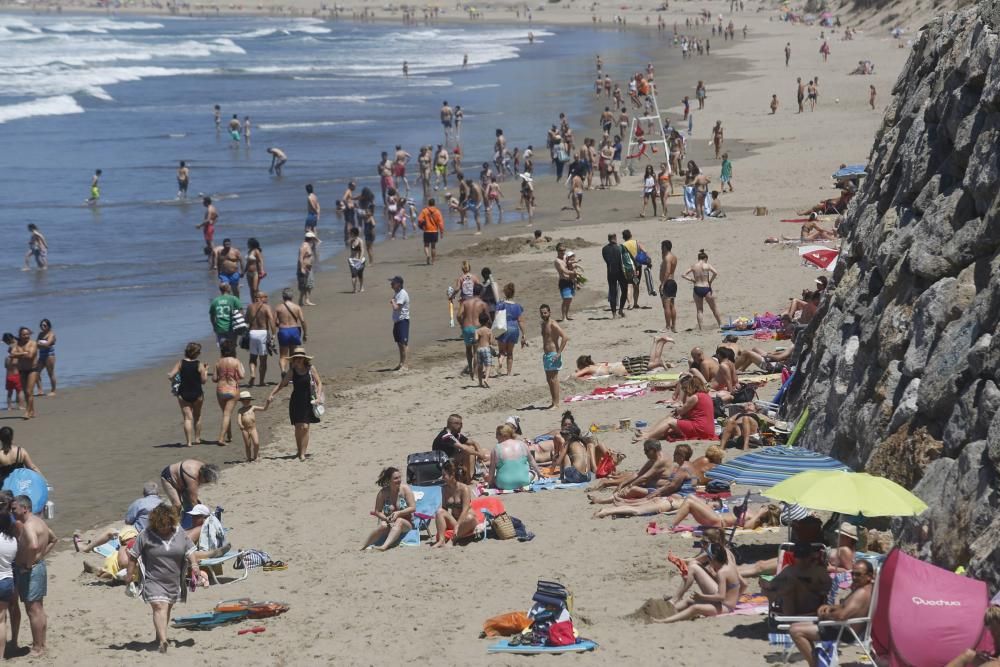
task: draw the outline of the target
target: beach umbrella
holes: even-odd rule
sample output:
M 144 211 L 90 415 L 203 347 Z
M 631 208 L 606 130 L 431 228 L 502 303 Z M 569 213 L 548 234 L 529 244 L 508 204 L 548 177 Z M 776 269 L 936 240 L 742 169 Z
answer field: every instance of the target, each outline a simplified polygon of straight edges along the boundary
M 830 272 L 834 271 L 839 254 L 839 250 L 817 245 L 809 245 L 799 247 L 800 257 L 806 262 L 826 271 Z
M 795 475 L 765 491 L 764 495 L 770 498 L 795 503 L 811 509 L 871 517 L 882 516 L 915 516 L 927 509 L 927 505 L 912 493 L 889 479 L 868 474 L 835 470 L 812 470 Z
M 772 446 L 749 453 L 717 466 L 706 473 L 707 478 L 733 484 L 766 487 L 771 487 L 802 472 L 812 470 L 849 470 L 847 466 L 838 460 L 800 447 Z
M 835 179 L 840 179 L 858 176 L 866 176 L 866 165 L 862 164 L 855 164 L 846 166 L 833 173 L 832 176 Z
M 9 491 L 16 496 L 21 495 L 28 496 L 32 501 L 32 512 L 37 514 L 43 510 L 48 500 L 48 486 L 44 476 L 28 468 L 20 468 L 12 471 L 3 482 L 2 489 Z

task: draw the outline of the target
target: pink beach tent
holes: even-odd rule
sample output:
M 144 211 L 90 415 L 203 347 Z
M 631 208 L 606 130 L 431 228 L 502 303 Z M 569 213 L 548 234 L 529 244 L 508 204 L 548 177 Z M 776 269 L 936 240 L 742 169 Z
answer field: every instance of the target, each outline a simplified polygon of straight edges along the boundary
M 888 658 L 890 667 L 940 667 L 967 649 L 992 650 L 992 637 L 984 628 L 984 616 L 989 600 L 987 585 L 982 581 L 962 576 L 909 556 L 896 548 L 889 554 L 880 571 L 879 595 L 873 620 L 872 637 L 874 649 L 877 655 Z

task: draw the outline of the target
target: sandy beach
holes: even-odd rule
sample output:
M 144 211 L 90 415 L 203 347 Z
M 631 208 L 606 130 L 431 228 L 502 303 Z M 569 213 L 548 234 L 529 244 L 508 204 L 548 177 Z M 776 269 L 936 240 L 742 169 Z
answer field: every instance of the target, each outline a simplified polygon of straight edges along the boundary
M 636 613 L 646 599 L 673 591 L 678 579 L 666 553 L 691 554 L 690 537 L 646 534 L 648 518 L 591 520 L 592 509 L 580 488 L 501 496 L 508 510 L 537 535 L 531 542 L 493 540 L 445 550 L 401 547 L 384 554 L 358 551 L 371 526 L 376 476 L 387 465 L 404 468 L 407 453 L 426 451 L 452 411 L 464 416 L 465 432 L 485 446 L 494 445 L 493 430 L 509 415 L 520 415 L 526 436 L 556 428 L 559 410 L 539 410 L 548 400 L 540 360 L 538 305 L 559 303 L 553 264 L 555 241 L 562 239 L 577 252 L 590 280 L 575 301 L 564 368 L 581 353 L 602 360 L 647 353 L 651 334 L 664 327 L 659 298 L 642 296 L 642 308 L 614 321 L 606 307 L 601 249 L 608 233 L 630 229 L 658 261 L 660 240 L 671 239 L 684 271 L 703 247 L 720 274 L 715 291 L 723 318 L 778 312 L 818 275 L 801 263 L 794 246 L 763 243 L 768 236 L 795 235 L 799 227 L 778 221 L 835 194 L 830 175 L 842 163 L 864 163 L 907 52 L 883 31 L 860 32 L 850 42 L 833 35 L 829 62 L 819 54 L 819 28 L 770 21 L 774 13 L 755 4 L 732 19 L 750 33 L 707 57 L 657 62 L 661 109 L 678 121 L 680 99 L 704 79 L 708 90 L 706 109 L 697 113 L 687 153 L 718 183 L 719 162 L 710 157 L 710 126 L 721 119 L 734 169 L 735 193 L 723 195 L 728 218 L 684 223 L 637 217 L 642 203 L 637 175 L 615 190 L 586 193 L 582 225 L 559 211 L 565 192 L 548 177 L 538 179 L 539 214 L 532 228 L 519 219 L 474 236 L 470 230 L 446 235 L 435 267 L 425 267 L 418 241 L 381 242 L 363 295 L 350 295 L 346 266 L 330 261 L 319 274 L 308 347 L 328 384 L 328 414 L 313 430 L 308 463 L 293 460 L 294 442 L 283 399 L 275 405 L 262 432 L 262 463 L 242 465 L 242 443 L 181 449 L 178 410 L 164 392 L 166 368 L 149 369 L 40 402 L 41 419 L 6 422 L 50 478 L 60 478 L 55 497 L 68 511 L 52 524 L 63 539 L 119 514 L 165 464 L 187 456 L 228 464 L 219 484 L 204 489 L 204 500 L 223 507 L 233 546 L 264 550 L 289 564 L 287 571 L 252 573 L 246 582 L 194 592 L 178 614 L 208 611 L 218 600 L 246 596 L 290 602 L 288 614 L 262 622 L 264 634 L 238 636 L 233 625 L 201 633 L 172 630 L 171 658 L 185 665 L 210 660 L 266 665 L 369 664 L 400 660 L 449 664 L 513 664 L 521 661 L 486 656 L 487 641 L 476 638 L 486 617 L 527 608 L 537 578 L 561 581 L 574 592 L 578 631 L 601 645 L 594 653 L 560 659 L 593 665 L 652 659 L 665 664 L 765 664 L 769 653 L 763 616 L 728 616 L 672 626 L 650 626 Z M 81 573 L 81 557 L 70 546 L 50 558 L 49 647 L 52 662 L 151 664 L 161 658 L 147 651 L 152 632 L 147 607 Z M 462 259 L 517 285 L 517 301 L 525 306 L 529 348 L 517 351 L 514 377 L 496 378 L 485 391 L 461 375 L 465 360 L 457 331 L 448 327 L 444 290 L 458 275 Z M 658 419 L 665 415 L 659 391 L 622 401 L 588 401 L 567 405 L 582 425 Z M 396 364 L 390 329 L 388 277 L 403 274 L 412 299 L 413 370 L 403 374 L 385 372 Z M 690 293 L 685 285 L 677 299 L 679 331 L 665 358 L 682 363 L 692 346 L 714 349 L 721 338 L 717 329 L 696 330 Z M 815 112 L 795 113 L 795 77 L 820 79 L 820 101 Z M 594 136 L 602 99 L 587 109 L 567 109 L 578 137 Z M 643 455 L 626 432 L 608 432 L 601 440 L 628 455 L 622 467 L 635 468 Z M 585 394 L 601 383 L 578 381 L 563 370 L 562 395 Z M 664 14 L 667 24 L 694 16 L 703 6 L 694 2 Z M 554 239 L 549 247 L 529 248 L 525 242 L 535 227 Z M 864 58 L 878 63 L 873 76 L 847 75 Z M 743 541 L 778 543 L 781 533 L 761 533 Z M 206 404 L 206 432 L 215 428 L 218 408 Z M 534 20 L 559 21 L 570 12 L 545 11 Z M 875 111 L 868 107 L 869 84 L 879 91 Z M 777 115 L 768 113 L 772 93 L 781 101 Z M 793 52 L 789 68 L 783 61 L 786 41 Z M 758 393 L 767 398 L 777 389 L 773 382 Z M 678 197 L 670 199 L 671 215 L 681 209 Z M 25 621 L 21 633 L 23 645 L 30 635 Z M 697 456 L 709 443 L 694 443 Z

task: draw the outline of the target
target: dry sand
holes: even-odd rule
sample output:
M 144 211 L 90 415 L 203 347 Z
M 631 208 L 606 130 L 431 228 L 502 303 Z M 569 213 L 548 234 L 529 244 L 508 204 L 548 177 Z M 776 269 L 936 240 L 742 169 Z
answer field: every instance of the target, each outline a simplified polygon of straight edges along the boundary
M 517 282 L 532 347 L 518 352 L 514 377 L 495 379 L 490 390 L 479 389 L 458 374 L 464 364 L 462 345 L 447 328 L 445 299 L 436 297 L 456 275 L 461 256 L 454 248 L 479 241 L 466 233 L 447 237 L 439 266 L 424 271 L 417 242 L 383 244 L 380 259 L 407 256 L 405 271 L 421 296 L 413 300 L 414 336 L 420 343 L 412 372 L 399 375 L 373 372 L 391 366 L 386 279 L 400 268 L 381 261 L 369 270 L 369 289 L 364 296 L 334 294 L 348 284 L 346 274 L 321 280 L 312 347 L 320 371 L 344 365 L 328 323 L 345 312 L 360 323 L 350 335 L 371 341 L 369 355 L 335 378 L 327 418 L 313 430 L 310 461 L 304 464 L 282 458 L 295 449 L 281 402 L 273 437 L 265 438 L 262 463 L 228 468 L 220 484 L 205 490 L 204 500 L 225 506 L 234 546 L 260 548 L 289 563 L 287 572 L 254 572 L 246 583 L 195 592 L 180 614 L 206 611 L 221 599 L 243 596 L 291 602 L 290 613 L 264 623 L 264 634 L 238 636 L 233 625 L 201 633 L 172 631 L 174 661 L 267 665 L 395 663 L 512 664 L 522 660 L 486 657 L 487 641 L 477 639 L 484 618 L 527 607 L 537 578 L 560 580 L 575 592 L 577 628 L 602 646 L 596 653 L 559 659 L 590 664 L 622 663 L 628 659 L 675 665 L 764 664 L 768 652 L 762 617 L 729 617 L 651 628 L 633 614 L 649 599 L 673 590 L 677 572 L 664 560 L 668 549 L 690 554 L 689 538 L 645 533 L 647 519 L 593 520 L 584 493 L 572 490 L 503 496 L 506 507 L 537 535 L 530 543 L 492 541 L 434 552 L 420 546 L 379 554 L 357 550 L 371 527 L 376 474 L 386 465 L 403 466 L 407 453 L 426 450 L 449 412 L 463 413 L 468 434 L 488 446 L 495 427 L 509 414 L 520 414 L 528 435 L 555 428 L 559 413 L 528 408 L 548 401 L 539 359 L 537 305 L 558 302 L 551 252 L 521 251 L 487 258 L 497 277 Z M 649 332 L 663 328 L 658 299 L 643 297 L 644 310 L 629 312 L 626 320 L 611 320 L 605 308 L 600 246 L 608 232 L 629 228 L 651 250 L 670 237 L 684 269 L 704 247 L 721 274 L 715 291 L 725 316 L 778 310 L 817 275 L 801 265 L 793 248 L 763 245 L 764 237 L 798 230 L 777 220 L 832 193 L 829 175 L 841 162 L 864 162 L 882 114 L 867 109 L 867 84 L 879 87 L 881 111 L 905 54 L 892 40 L 860 35 L 852 42 L 833 41 L 831 62 L 821 62 L 817 28 L 780 24 L 749 13 L 734 20 L 749 23 L 752 39 L 738 41 L 722 58 L 741 58 L 725 81 L 708 80 L 708 109 L 699 115 L 689 153 L 717 181 L 718 163 L 708 158 L 709 121 L 723 120 L 734 159 L 735 194 L 724 197 L 731 216 L 724 220 L 682 224 L 636 219 L 641 202 L 631 188 L 587 194 L 584 226 L 542 220 L 537 224 L 553 237 L 581 238 L 593 244 L 578 250 L 591 279 L 579 300 L 565 361 L 586 353 L 608 360 L 648 350 Z M 94 585 L 81 573 L 81 556 L 65 550 L 50 558 L 49 647 L 55 664 L 161 663 L 160 657 L 145 651 L 152 632 L 148 607 L 125 597 L 123 588 Z M 654 403 L 663 393 L 628 400 L 573 404 L 579 423 L 611 423 L 621 418 L 656 420 L 666 413 Z M 796 76 L 820 76 L 820 108 L 798 116 L 789 109 Z M 719 333 L 681 330 L 667 358 L 681 359 L 693 345 L 715 347 Z M 705 58 L 672 65 L 690 89 L 669 91 L 671 100 L 693 92 L 696 80 L 705 78 Z M 141 428 L 177 431 L 176 408 L 168 403 Z M 607 433 L 608 444 L 629 454 L 624 467 L 635 466 L 642 455 L 625 433 Z M 132 453 L 155 475 L 164 460 L 183 452 L 139 449 Z M 694 325 L 694 310 L 686 289 L 677 297 L 681 329 Z M 875 77 L 847 77 L 852 64 L 867 56 L 879 64 Z M 594 386 L 563 373 L 563 395 L 588 391 Z M 44 418 L 20 439 L 34 454 Z M 94 421 L 115 415 L 109 403 L 93 404 Z M 777 116 L 767 115 L 770 93 L 777 92 L 784 106 Z M 550 186 L 539 197 L 549 210 L 561 202 Z M 781 50 L 787 40 L 793 47 L 792 68 L 785 69 Z M 164 401 L 149 372 L 148 400 Z M 488 261 L 473 247 L 468 254 L 477 270 Z M 520 224 L 490 232 L 511 235 L 530 231 Z M 748 212 L 754 206 L 768 206 L 771 216 L 755 217 Z M 754 536 L 755 540 L 777 542 L 777 534 Z M 135 495 L 127 488 L 114 490 L 115 497 Z M 22 644 L 31 636 L 25 621 L 21 630 Z M 683 6 L 690 15 L 701 5 Z

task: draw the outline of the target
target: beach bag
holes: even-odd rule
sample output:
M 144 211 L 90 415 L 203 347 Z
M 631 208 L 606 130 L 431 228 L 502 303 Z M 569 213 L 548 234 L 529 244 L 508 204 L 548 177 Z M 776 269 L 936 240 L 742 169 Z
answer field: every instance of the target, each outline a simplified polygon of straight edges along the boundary
M 733 403 L 748 403 L 756 398 L 756 389 L 751 384 L 742 384 L 733 394 Z
M 837 647 L 837 643 L 832 641 L 821 641 L 814 649 L 815 664 L 819 667 L 839 667 L 839 657 Z
M 495 314 L 492 328 L 495 336 L 498 337 L 506 334 L 508 328 L 506 306 L 502 301 L 497 307 Z
M 624 246 L 620 246 L 621 259 L 623 276 L 627 282 L 634 282 L 636 271 L 632 256 Z
M 181 376 L 178 371 L 171 379 L 171 394 L 175 396 L 179 396 L 180 391 L 181 387 Z
M 348 258 L 348 262 L 350 267 L 356 272 L 363 270 L 365 266 L 366 260 L 365 258 Z
M 241 334 L 249 331 L 249 328 L 245 320 L 244 314 L 240 309 L 232 310 L 230 322 L 230 332 L 232 333 Z
M 249 332 L 241 334 L 238 340 L 238 344 L 241 349 L 248 350 L 250 349 L 250 341 Z
M 438 485 L 442 484 L 442 472 L 443 466 L 448 460 L 448 456 L 442 451 L 434 451 L 410 454 L 407 458 L 406 478 L 408 484 L 419 486 Z
M 313 414 L 316 419 L 321 419 L 325 412 L 325 396 L 321 393 L 317 393 L 315 381 L 312 378 L 312 374 L 310 370 L 311 400 L 311 406 Z
M 492 518 L 490 525 L 492 531 L 495 538 L 501 540 L 513 539 L 516 534 L 512 519 L 506 511 Z
M 252 569 L 260 567 L 264 564 L 272 560 L 271 556 L 265 552 L 253 549 L 241 551 L 235 560 L 233 567 L 236 569 Z
M 643 266 L 652 267 L 652 261 L 648 254 L 642 249 L 639 249 L 635 257 L 635 262 L 638 264 Z
M 487 637 L 510 636 L 518 634 L 530 627 L 532 623 L 525 612 L 518 611 L 499 615 L 486 620 L 483 626 L 483 636 Z
M 573 626 L 572 621 L 562 621 L 554 623 L 549 627 L 547 644 L 551 646 L 568 646 L 576 643 L 576 639 Z
M 596 478 L 606 478 L 612 475 L 616 472 L 616 465 L 613 458 L 610 453 L 605 453 L 604 457 L 598 462 L 596 469 Z

